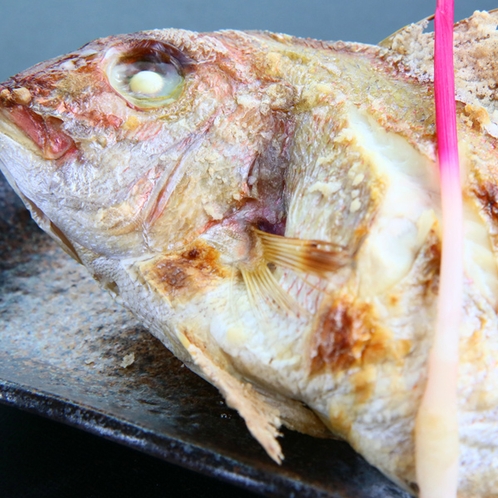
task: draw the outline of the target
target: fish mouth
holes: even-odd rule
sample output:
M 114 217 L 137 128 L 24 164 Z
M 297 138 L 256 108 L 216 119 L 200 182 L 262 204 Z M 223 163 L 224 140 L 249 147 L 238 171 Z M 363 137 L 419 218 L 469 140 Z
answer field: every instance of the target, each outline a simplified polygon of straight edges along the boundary
M 37 113 L 26 104 L 18 103 L 19 99 L 14 92 L 4 87 L 0 92 L 0 132 L 6 135 L 35 154 L 47 160 L 57 160 L 77 149 L 73 139 L 62 130 L 63 121 L 53 116 L 43 116 Z M 24 89 L 28 94 L 28 90 Z
M 28 166 L 33 164 L 32 171 L 41 168 L 43 159 L 37 146 L 16 126 L 4 116 L 4 110 L 0 108 L 0 171 L 5 177 L 15 193 L 19 196 L 37 224 L 60 245 L 63 250 L 81 264 L 81 260 L 73 245 L 59 227 L 53 223 L 31 198 L 33 197 L 26 185 L 26 178 L 31 176 Z
M 8 114 L 4 109 L 0 108 L 0 133 L 8 137 L 23 147 L 36 155 L 40 156 L 40 150 L 38 146 L 10 120 Z

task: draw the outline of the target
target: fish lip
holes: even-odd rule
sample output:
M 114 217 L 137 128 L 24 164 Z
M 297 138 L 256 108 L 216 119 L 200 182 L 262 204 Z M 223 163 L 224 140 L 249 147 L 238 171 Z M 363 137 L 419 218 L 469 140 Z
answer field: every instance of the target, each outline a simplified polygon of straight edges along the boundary
M 24 133 L 22 132 L 20 128 L 13 123 L 11 119 L 9 119 L 8 113 L 4 107 L 0 107 L 0 133 L 8 137 L 20 145 L 26 148 L 32 153 L 36 154 L 37 156 L 41 156 L 41 152 L 39 147 Z
M 30 91 L 23 86 L 12 89 L 4 84 L 0 84 L 0 131 L 30 150 L 30 151 L 47 160 L 59 160 L 68 153 L 77 149 L 76 145 L 70 136 L 62 130 L 63 121 L 53 116 L 43 116 L 32 109 L 30 105 L 32 98 Z
M 21 132 L 13 135 L 19 140 L 19 135 L 23 135 L 34 146 L 29 148 L 47 160 L 59 160 L 71 152 L 76 151 L 76 145 L 70 136 L 65 133 L 62 129 L 62 121 L 57 118 L 49 116 L 45 118 L 31 110 L 22 106 L 15 106 L 7 112 L 3 111 L 2 113 L 5 119 L 13 123 L 13 129 L 17 129 Z

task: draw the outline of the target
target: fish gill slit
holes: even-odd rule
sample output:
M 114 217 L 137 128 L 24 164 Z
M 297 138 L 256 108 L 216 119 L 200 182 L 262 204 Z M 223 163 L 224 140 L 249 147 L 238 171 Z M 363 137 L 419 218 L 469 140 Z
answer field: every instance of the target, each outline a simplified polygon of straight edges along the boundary
M 142 214 L 142 223 L 148 228 L 152 227 L 155 222 L 160 218 L 166 207 L 173 192 L 184 176 L 186 172 L 186 166 L 188 163 L 185 159 L 189 153 L 201 144 L 201 137 L 199 131 L 193 136 L 189 136 L 183 143 L 185 148 L 181 157 L 175 164 L 171 170 L 166 169 L 162 174 L 153 191 Z

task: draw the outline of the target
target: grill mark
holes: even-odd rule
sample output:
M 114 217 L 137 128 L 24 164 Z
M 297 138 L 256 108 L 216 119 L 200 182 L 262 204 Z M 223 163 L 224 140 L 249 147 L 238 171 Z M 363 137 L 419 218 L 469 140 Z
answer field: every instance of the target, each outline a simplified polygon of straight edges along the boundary
M 215 249 L 202 241 L 198 241 L 182 252 L 161 256 L 152 261 L 141 263 L 141 271 L 145 279 L 155 289 L 162 294 L 167 296 L 170 301 L 180 300 L 185 302 L 200 292 L 206 292 L 217 281 L 228 276 L 228 271 L 219 263 L 219 252 Z

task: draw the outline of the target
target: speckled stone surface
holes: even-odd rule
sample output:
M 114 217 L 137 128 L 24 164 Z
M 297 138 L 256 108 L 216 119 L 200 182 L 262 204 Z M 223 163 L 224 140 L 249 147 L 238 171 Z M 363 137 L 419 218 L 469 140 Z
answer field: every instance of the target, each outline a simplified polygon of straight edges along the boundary
M 0 175 L 0 401 L 95 433 L 172 462 L 233 483 L 266 496 L 385 498 L 408 496 L 371 467 L 345 443 L 332 440 L 319 440 L 285 430 L 282 445 L 286 459 L 281 467 L 271 461 L 248 432 L 239 416 L 227 407 L 217 391 L 182 365 L 154 338 L 140 327 L 132 315 L 114 303 L 111 297 L 99 289 L 83 268 L 73 261 L 36 227 L 18 199 Z

